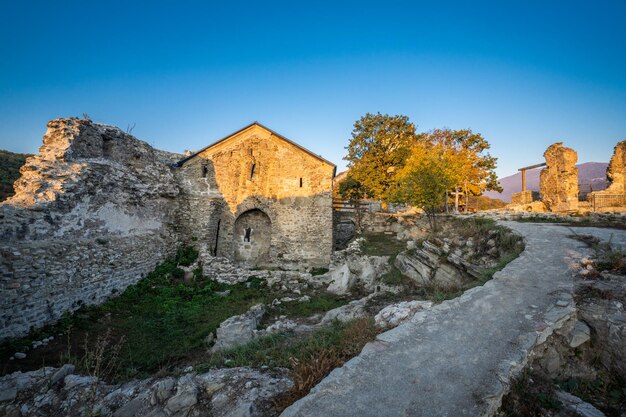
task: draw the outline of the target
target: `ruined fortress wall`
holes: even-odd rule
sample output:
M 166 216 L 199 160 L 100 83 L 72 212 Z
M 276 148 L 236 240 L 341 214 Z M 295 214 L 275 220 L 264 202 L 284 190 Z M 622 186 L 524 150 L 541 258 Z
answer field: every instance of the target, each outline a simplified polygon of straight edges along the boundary
M 607 169 L 607 174 L 608 186 L 604 193 L 607 194 L 626 194 L 626 140 L 620 142 L 614 147 L 614 151 Z
M 214 175 L 215 183 L 210 185 L 209 189 L 219 189 L 224 205 L 221 212 L 217 254 L 236 259 L 235 254 L 247 251 L 255 239 L 270 239 L 268 261 L 288 267 L 292 264 L 305 264 L 317 266 L 327 266 L 330 261 L 333 243 L 332 228 L 332 181 L 334 166 L 312 155 L 256 124 L 217 144 L 208 148 L 182 166 L 188 166 L 188 175 L 202 176 L 202 166 L 207 166 L 210 175 Z M 260 210 L 269 217 L 271 236 L 261 236 L 258 230 L 252 230 L 252 242 L 245 242 L 245 236 L 235 233 L 236 220 L 249 210 Z
M 179 188 L 169 165 L 177 156 L 158 151 L 116 128 L 76 119 L 58 119 L 50 122 L 39 154 L 28 159 L 15 186 L 17 195 L 0 204 L 0 314 L 1 340 L 25 335 L 31 327 L 38 327 L 56 320 L 66 311 L 72 311 L 84 304 L 100 303 L 113 294 L 136 282 L 174 249 L 178 239 L 177 218 L 179 210 L 178 194 Z
M 547 167 L 540 172 L 540 189 L 543 202 L 549 211 L 556 212 L 566 212 L 578 210 L 578 170 L 576 166 L 577 158 L 577 154 L 573 149 L 565 147 L 559 142 L 548 147 L 544 153 Z
M 182 238 L 189 243 L 193 242 L 197 246 L 204 246 L 207 253 L 215 255 L 220 224 L 220 218 L 225 205 L 222 195 L 218 189 L 213 168 L 209 161 L 195 158 L 173 171 L 180 188 L 180 206 L 179 223 L 181 227 Z

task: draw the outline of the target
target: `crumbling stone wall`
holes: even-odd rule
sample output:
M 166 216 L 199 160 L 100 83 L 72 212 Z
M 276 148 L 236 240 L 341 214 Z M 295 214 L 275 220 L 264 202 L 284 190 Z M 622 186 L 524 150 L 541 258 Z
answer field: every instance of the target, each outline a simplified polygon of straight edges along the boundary
M 527 191 L 522 191 L 517 193 L 513 193 L 511 199 L 511 204 L 528 204 L 533 202 L 533 192 L 530 190 L 525 190 Z
M 549 211 L 556 212 L 561 212 L 574 211 L 578 209 L 578 170 L 576 166 L 577 158 L 577 154 L 573 149 L 565 147 L 560 142 L 552 145 L 544 152 L 547 167 L 540 172 L 540 189 L 543 202 Z
M 179 156 L 159 151 L 114 127 L 72 118 L 50 121 L 39 154 L 29 158 L 21 171 L 22 177 L 15 183 L 16 195 L 0 205 L 0 340 L 21 336 L 31 328 L 55 321 L 65 312 L 75 310 L 83 304 L 99 303 L 116 292 L 137 281 L 174 249 L 177 241 L 178 185 L 169 166 Z
M 191 158 L 181 162 L 179 175 L 184 183 L 200 184 L 208 191 L 203 201 L 204 211 L 211 211 L 221 197 L 223 204 L 216 233 L 217 237 L 217 255 L 235 259 L 235 251 L 259 238 L 264 242 L 268 238 L 252 231 L 251 242 L 245 242 L 245 231 L 235 231 L 236 220 L 250 210 L 261 210 L 269 219 L 271 231 L 268 264 L 276 264 L 286 267 L 295 267 L 299 265 L 328 266 L 333 247 L 332 220 L 332 182 L 335 166 L 319 157 L 315 156 L 273 132 L 255 123 L 203 150 Z M 245 259 L 247 264 L 254 264 L 255 260 Z
M 16 195 L 0 205 L 0 340 L 26 335 L 31 327 L 38 327 L 57 320 L 64 312 L 76 310 L 82 305 L 99 303 L 137 281 L 173 251 L 180 242 L 193 243 L 205 252 L 228 257 L 249 266 L 278 265 L 289 268 L 303 265 L 328 266 L 332 250 L 332 182 L 335 166 L 255 123 L 227 139 L 180 163 L 182 156 L 159 151 L 114 127 L 72 118 L 50 121 L 39 154 L 28 159 L 15 186 Z
M 626 194 L 626 140 L 620 142 L 615 146 L 613 155 L 607 168 L 607 179 L 609 184 L 606 190 L 598 194 Z

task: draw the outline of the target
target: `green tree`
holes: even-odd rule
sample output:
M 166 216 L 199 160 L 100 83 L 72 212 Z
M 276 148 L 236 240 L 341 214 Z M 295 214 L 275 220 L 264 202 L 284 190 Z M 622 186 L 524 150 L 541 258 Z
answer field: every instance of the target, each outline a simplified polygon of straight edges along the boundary
M 457 179 L 457 161 L 452 153 L 440 144 L 433 144 L 417 143 L 413 147 L 404 167 L 398 173 L 398 181 L 394 189 L 394 201 L 406 203 L 422 209 L 426 214 L 432 230 L 437 230 L 436 213 L 442 205 L 446 191 L 453 187 Z
M 409 121 L 407 116 L 397 115 L 393 116 L 380 114 L 372 114 L 368 113 L 355 122 L 351 140 L 347 148 L 348 154 L 344 159 L 348 161 L 348 166 L 350 170 L 350 176 L 371 192 L 372 197 L 379 199 L 386 203 L 391 197 L 390 192 L 396 181 L 396 173 L 403 167 L 410 152 L 410 147 L 416 140 L 415 125 Z
M 339 193 L 342 199 L 349 201 L 355 210 L 355 218 L 357 230 L 361 231 L 362 216 L 361 205 L 361 201 L 370 195 L 369 191 L 361 183 L 350 176 L 349 176 L 339 184 Z

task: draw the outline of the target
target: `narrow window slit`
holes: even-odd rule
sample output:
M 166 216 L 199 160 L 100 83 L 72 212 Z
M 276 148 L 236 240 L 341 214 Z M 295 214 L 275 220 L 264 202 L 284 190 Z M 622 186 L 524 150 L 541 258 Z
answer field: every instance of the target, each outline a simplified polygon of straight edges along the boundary
M 303 180 L 302 176 L 299 180 L 299 187 L 302 188 L 303 186 Z
M 256 165 L 254 162 L 251 166 L 250 177 L 250 179 L 253 179 L 254 178 Z
M 249 227 L 244 229 L 245 234 L 244 235 L 244 242 L 250 242 L 251 240 L 251 227 L 250 229 Z
M 208 168 L 207 166 L 203 166 L 202 169 L 202 177 L 205 178 L 207 177 L 208 173 Z

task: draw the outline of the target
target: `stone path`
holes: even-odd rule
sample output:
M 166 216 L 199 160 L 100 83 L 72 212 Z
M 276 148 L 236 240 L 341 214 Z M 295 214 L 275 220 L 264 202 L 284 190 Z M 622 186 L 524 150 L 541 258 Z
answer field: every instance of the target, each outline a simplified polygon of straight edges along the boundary
M 380 335 L 376 341 L 367 345 L 361 354 L 330 374 L 305 397 L 284 411 L 282 417 L 303 416 L 377 416 L 443 416 L 452 417 L 493 415 L 497 409 L 512 377 L 518 374 L 525 365 L 530 351 L 564 323 L 575 311 L 572 300 L 573 278 L 572 263 L 590 252 L 584 244 L 566 237 L 575 233 L 590 234 L 626 247 L 626 231 L 591 228 L 571 228 L 554 225 L 502 222 L 525 237 L 526 250 L 485 285 L 468 291 L 457 299 L 444 302 L 428 311 L 418 313 L 410 322 Z

